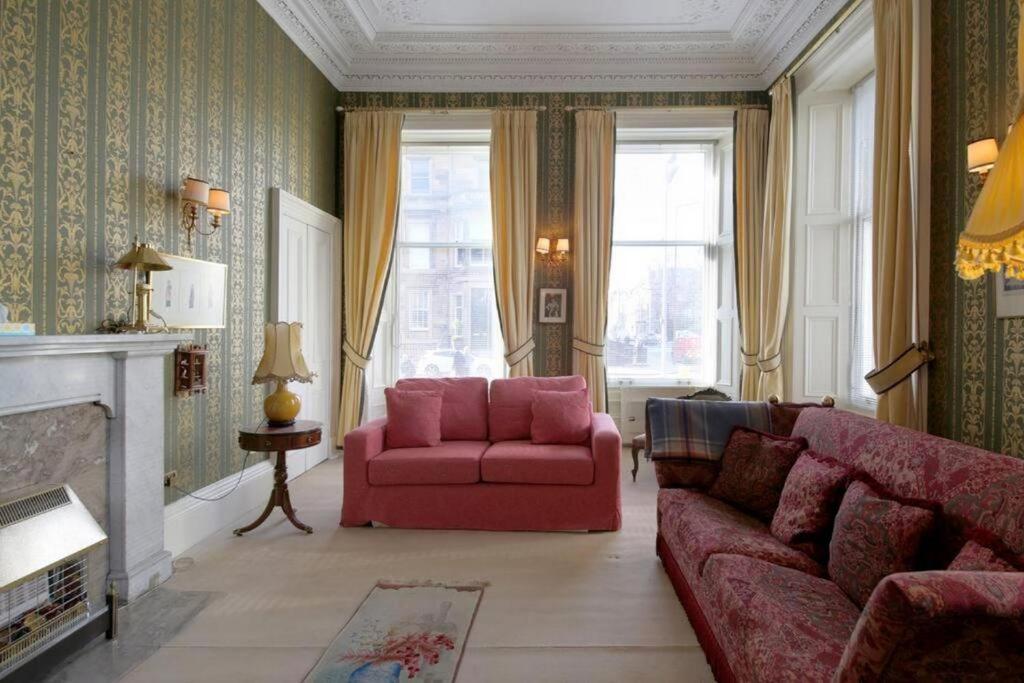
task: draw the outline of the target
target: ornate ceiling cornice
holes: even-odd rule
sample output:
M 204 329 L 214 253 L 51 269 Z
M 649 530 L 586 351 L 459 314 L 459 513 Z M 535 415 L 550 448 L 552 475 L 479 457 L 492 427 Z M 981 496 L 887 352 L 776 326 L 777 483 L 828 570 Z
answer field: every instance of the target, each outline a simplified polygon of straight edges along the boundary
M 746 0 L 730 30 L 619 31 L 593 30 L 594 26 L 560 27 L 559 32 L 519 30 L 505 32 L 447 25 L 444 31 L 425 30 L 421 21 L 426 0 L 259 0 L 264 8 L 339 90 L 458 91 L 739 90 L 764 90 L 841 8 L 846 0 Z M 679 22 L 710 25 L 728 0 L 704 0 L 686 5 Z

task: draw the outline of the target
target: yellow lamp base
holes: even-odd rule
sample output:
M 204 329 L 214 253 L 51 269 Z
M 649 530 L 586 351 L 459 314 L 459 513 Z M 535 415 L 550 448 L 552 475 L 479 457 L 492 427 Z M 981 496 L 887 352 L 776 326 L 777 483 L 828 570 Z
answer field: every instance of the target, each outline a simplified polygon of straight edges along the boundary
M 264 403 L 264 412 L 270 427 L 283 427 L 293 425 L 301 407 L 301 400 L 299 396 L 287 390 L 285 382 L 278 381 L 276 391 L 265 398 Z

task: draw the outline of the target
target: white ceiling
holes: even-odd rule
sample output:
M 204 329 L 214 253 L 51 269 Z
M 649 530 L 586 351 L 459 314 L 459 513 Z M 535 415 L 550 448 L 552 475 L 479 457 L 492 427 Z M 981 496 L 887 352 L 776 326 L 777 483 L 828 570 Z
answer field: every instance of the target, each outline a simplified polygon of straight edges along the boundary
M 259 0 L 262 5 L 339 90 L 466 91 L 726 90 L 766 88 L 845 4 L 846 0 Z

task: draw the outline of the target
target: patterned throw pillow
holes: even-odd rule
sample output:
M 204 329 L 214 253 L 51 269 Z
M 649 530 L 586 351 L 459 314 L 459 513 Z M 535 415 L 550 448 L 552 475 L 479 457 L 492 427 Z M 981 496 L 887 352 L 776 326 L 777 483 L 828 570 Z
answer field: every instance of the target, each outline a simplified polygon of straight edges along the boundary
M 801 550 L 819 561 L 824 561 L 827 554 L 830 530 L 850 474 L 849 468 L 832 458 L 808 450 L 801 455 L 789 473 L 779 500 L 779 504 L 771 523 L 770 532 L 782 542 Z
M 982 571 L 1011 572 L 1022 571 L 1013 564 L 992 549 L 974 540 L 968 540 L 948 567 L 949 570 L 960 571 Z
M 734 505 L 766 521 L 770 520 L 774 514 L 789 471 L 807 445 L 804 438 L 781 437 L 737 426 L 732 433 L 722 454 L 720 473 L 708 492 L 709 495 Z
M 912 570 L 919 553 L 922 540 L 934 523 L 935 515 L 932 510 L 891 500 L 878 493 L 865 482 L 856 481 L 847 489 L 836 517 L 829 549 L 828 575 L 857 604 L 863 608 L 877 584 L 890 574 Z

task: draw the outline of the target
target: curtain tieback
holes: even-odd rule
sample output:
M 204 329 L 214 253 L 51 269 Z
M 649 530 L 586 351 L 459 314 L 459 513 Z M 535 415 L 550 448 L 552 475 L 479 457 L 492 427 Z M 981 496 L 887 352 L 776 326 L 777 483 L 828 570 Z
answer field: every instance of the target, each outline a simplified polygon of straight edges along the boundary
M 604 344 L 594 344 L 577 338 L 573 338 L 572 343 L 572 347 L 576 350 L 588 355 L 596 357 L 603 357 L 604 353 Z
M 741 357 L 742 363 L 746 366 L 750 367 L 754 367 L 758 365 L 756 353 L 749 353 L 741 348 Z
M 354 348 L 346 338 L 343 343 L 343 350 L 346 360 L 350 362 L 357 367 L 364 371 L 371 360 L 370 356 L 364 356 L 357 351 Z
M 925 340 L 916 344 L 912 344 L 894 359 L 885 365 L 875 369 L 865 375 L 865 379 L 873 391 L 878 395 L 883 394 L 907 379 L 915 372 L 934 358 Z
M 780 368 L 782 363 L 782 353 L 778 353 L 773 356 L 768 358 L 758 358 L 756 364 L 760 371 L 764 373 L 774 372 Z
M 512 352 L 505 354 L 505 359 L 510 368 L 515 366 L 527 359 L 533 351 L 535 347 L 534 338 L 531 337 Z

